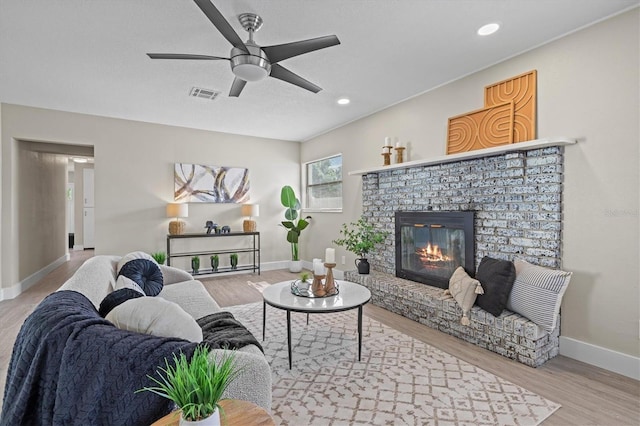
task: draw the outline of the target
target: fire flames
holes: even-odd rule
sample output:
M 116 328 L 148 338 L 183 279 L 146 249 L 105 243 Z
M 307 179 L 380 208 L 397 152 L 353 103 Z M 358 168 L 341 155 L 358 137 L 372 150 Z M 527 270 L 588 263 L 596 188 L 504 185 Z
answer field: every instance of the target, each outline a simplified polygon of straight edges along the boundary
M 427 246 L 416 250 L 416 253 L 420 258 L 424 265 L 432 264 L 438 262 L 447 262 L 451 260 L 450 256 L 445 256 L 442 252 L 438 245 L 428 243 Z

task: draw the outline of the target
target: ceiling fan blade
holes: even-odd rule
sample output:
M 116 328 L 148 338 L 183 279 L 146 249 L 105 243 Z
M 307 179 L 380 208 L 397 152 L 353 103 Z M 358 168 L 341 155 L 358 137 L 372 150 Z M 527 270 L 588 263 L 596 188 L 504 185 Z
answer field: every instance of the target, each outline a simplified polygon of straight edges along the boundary
M 339 39 L 334 35 L 321 37 L 278 45 L 263 47 L 261 48 L 267 55 L 271 63 L 274 64 L 280 61 L 317 50 L 340 44 Z
M 155 53 L 146 53 L 152 59 L 168 59 L 191 60 L 229 60 L 229 58 L 225 58 L 221 57 L 204 55 L 184 54 Z
M 249 52 L 246 46 L 228 22 L 215 6 L 212 4 L 210 0 L 193 0 L 214 25 L 218 30 L 233 46 L 246 52 Z
M 316 93 L 323 89 L 278 64 L 272 64 L 270 76 L 295 85 L 315 93 Z
M 242 91 L 245 86 L 247 82 L 237 77 L 235 77 L 229 94 L 230 97 L 238 97 Z

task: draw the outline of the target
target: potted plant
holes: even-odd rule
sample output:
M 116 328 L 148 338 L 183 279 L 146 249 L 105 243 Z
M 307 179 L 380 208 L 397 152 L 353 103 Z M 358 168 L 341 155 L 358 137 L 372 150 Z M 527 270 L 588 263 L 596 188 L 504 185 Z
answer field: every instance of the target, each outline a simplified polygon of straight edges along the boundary
M 302 269 L 302 263 L 299 258 L 299 249 L 298 245 L 301 232 L 308 226 L 311 216 L 301 217 L 300 212 L 301 206 L 300 202 L 291 186 L 284 186 L 281 190 L 281 204 L 286 207 L 285 214 L 285 220 L 280 223 L 287 229 L 287 240 L 291 246 L 291 260 L 289 268 L 290 272 L 300 272 Z
M 370 267 L 366 255 L 374 248 L 376 244 L 382 243 L 388 234 L 386 231 L 376 231 L 373 225 L 366 222 L 364 218 L 360 217 L 357 222 L 352 222 L 348 225 L 343 223 L 340 233 L 344 237 L 332 241 L 333 243 L 342 246 L 347 250 L 359 256 L 355 263 L 360 274 L 368 274 Z
M 199 256 L 193 256 L 191 259 L 191 265 L 193 272 L 194 273 L 198 273 L 200 265 L 200 260 Z
M 235 352 L 226 350 L 216 361 L 210 359 L 208 347 L 198 346 L 189 361 L 183 352 L 179 356 L 173 355 L 173 366 L 165 358 L 165 367 L 160 367 L 155 371 L 159 378 L 148 376 L 155 386 L 146 387 L 135 392 L 149 391 L 173 401 L 181 411 L 180 424 L 220 425 L 220 407 L 219 403 L 225 390 L 241 371 L 236 365 Z
M 166 259 L 166 253 L 162 251 L 157 252 L 151 253 L 151 257 L 160 265 L 162 265 L 165 263 Z
M 216 272 L 218 270 L 219 264 L 219 256 L 216 254 L 210 256 L 210 259 L 212 271 Z
M 238 261 L 238 255 L 237 253 L 233 253 L 229 255 L 231 256 L 230 257 L 231 269 L 233 270 L 237 269 Z

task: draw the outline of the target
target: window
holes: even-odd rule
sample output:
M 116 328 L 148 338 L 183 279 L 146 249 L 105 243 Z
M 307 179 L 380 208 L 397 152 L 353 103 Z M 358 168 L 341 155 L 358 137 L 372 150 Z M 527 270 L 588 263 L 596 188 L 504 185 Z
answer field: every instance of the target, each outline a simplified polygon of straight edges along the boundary
M 311 210 L 323 210 L 342 211 L 342 154 L 310 162 L 305 164 L 304 176 L 306 180 L 305 191 L 305 208 Z

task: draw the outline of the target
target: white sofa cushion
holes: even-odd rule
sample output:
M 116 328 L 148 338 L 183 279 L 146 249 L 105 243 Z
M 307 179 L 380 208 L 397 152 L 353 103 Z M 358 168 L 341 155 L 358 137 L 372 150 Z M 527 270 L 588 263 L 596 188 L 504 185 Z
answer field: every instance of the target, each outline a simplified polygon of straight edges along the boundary
M 120 329 L 162 337 L 175 337 L 184 339 L 194 342 L 201 342 L 203 338 L 202 330 L 195 320 L 177 304 L 158 297 L 141 297 L 125 301 L 113 309 L 106 315 L 106 319 L 110 321 Z

